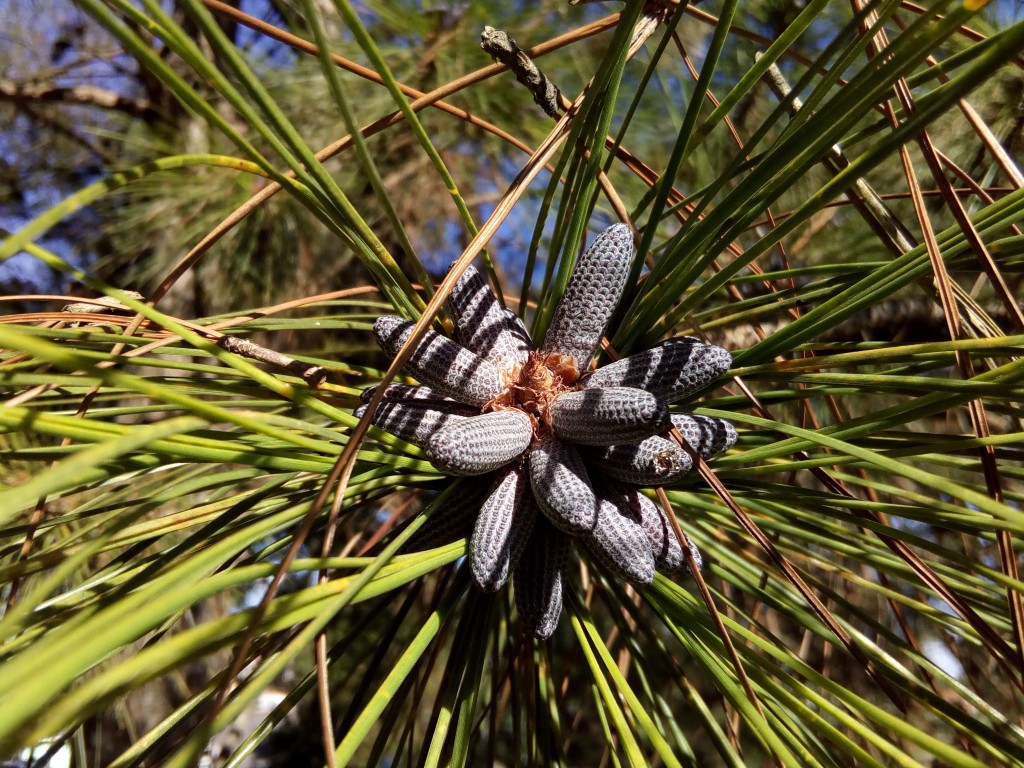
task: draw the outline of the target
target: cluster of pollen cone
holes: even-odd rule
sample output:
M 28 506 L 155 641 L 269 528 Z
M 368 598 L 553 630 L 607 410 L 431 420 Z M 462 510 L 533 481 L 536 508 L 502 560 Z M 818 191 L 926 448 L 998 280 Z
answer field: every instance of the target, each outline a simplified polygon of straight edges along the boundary
M 735 428 L 721 419 L 672 413 L 667 405 L 704 387 L 727 370 L 732 359 L 725 349 L 688 337 L 669 340 L 652 349 L 590 371 L 590 363 L 624 289 L 634 250 L 631 229 L 620 223 L 601 233 L 577 264 L 539 350 L 518 317 L 500 304 L 475 268 L 465 270 L 449 299 L 456 341 L 428 330 L 403 369 L 424 386 L 389 385 L 371 421 L 379 427 L 422 448 L 435 466 L 446 474 L 477 478 L 469 493 L 462 493 L 436 516 L 451 540 L 471 530 L 469 560 L 473 579 L 482 590 L 497 591 L 512 576 L 517 609 L 526 629 L 539 638 L 550 637 L 558 623 L 572 540 L 584 545 L 607 569 L 637 586 L 651 584 L 656 569 L 668 575 L 687 572 L 687 559 L 662 508 L 638 490 L 642 486 L 670 484 L 692 469 L 692 458 L 667 433 L 675 426 L 695 452 L 706 458 L 730 448 L 736 440 Z M 395 356 L 411 332 L 414 323 L 386 315 L 375 322 L 375 337 L 388 355 Z M 696 563 L 700 554 L 690 545 Z

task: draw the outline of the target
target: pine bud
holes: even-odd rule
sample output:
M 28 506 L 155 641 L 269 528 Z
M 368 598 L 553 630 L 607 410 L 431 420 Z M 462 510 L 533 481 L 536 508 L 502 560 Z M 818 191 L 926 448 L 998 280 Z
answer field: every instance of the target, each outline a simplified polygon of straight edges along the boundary
M 525 630 L 540 639 L 548 639 L 556 628 L 561 613 L 563 585 L 570 552 L 570 539 L 552 526 L 539 516 L 514 572 L 514 588 L 516 605 Z
M 431 330 L 427 330 L 406 365 L 406 369 L 422 382 L 443 395 L 471 405 L 483 406 L 503 391 L 502 378 L 497 367 L 453 341 Z M 374 332 L 378 341 L 387 354 L 394 357 L 412 331 L 413 323 L 394 316 L 382 316 L 374 323 Z
M 529 417 L 520 410 L 503 410 L 480 414 L 446 426 L 433 434 L 428 441 L 425 450 L 432 463 L 443 472 L 454 475 L 477 475 L 492 471 L 509 463 L 525 451 L 533 438 L 533 425 Z
M 439 401 L 417 400 L 408 401 L 386 400 L 379 404 L 372 418 L 372 424 L 399 438 L 424 448 L 433 434 L 444 427 L 463 421 L 478 414 L 477 410 L 453 401 Z M 368 407 L 364 405 L 356 409 L 354 416 L 361 418 Z
M 498 477 L 498 482 L 482 506 L 476 521 L 470 544 L 470 568 L 475 582 L 482 589 L 489 592 L 495 592 L 503 586 L 519 559 L 537 517 L 537 506 L 530 489 L 528 475 L 522 468 L 514 466 Z
M 597 503 L 592 487 L 582 460 L 574 447 L 552 435 L 534 443 L 528 455 L 531 486 L 540 508 L 553 525 L 570 534 L 579 535 L 593 528 L 596 519 Z
M 517 317 L 501 306 L 477 269 L 471 265 L 465 271 L 454 286 L 448 301 L 455 323 L 455 338 L 466 348 L 491 362 L 501 371 L 510 371 L 517 365 L 522 365 L 533 348 L 531 340 Z
M 584 387 L 628 386 L 643 389 L 664 399 L 668 402 L 673 402 L 699 390 L 726 372 L 731 364 L 731 355 L 723 348 L 706 344 L 695 338 L 685 337 L 667 341 L 655 348 L 638 353 L 601 367 L 586 380 Z
M 611 226 L 599 235 L 576 264 L 563 296 L 556 309 L 542 346 L 543 353 L 556 353 L 574 358 L 580 371 L 586 370 L 597 348 L 624 289 L 634 251 L 633 234 L 627 225 L 619 224 Z
M 583 541 L 594 555 L 607 567 L 617 575 L 638 586 L 648 585 L 653 581 L 655 570 L 655 559 L 651 544 L 643 528 L 631 518 L 629 509 L 621 495 L 598 496 L 598 510 L 596 523 L 593 529 L 582 537 Z
M 624 387 L 607 387 L 566 392 L 558 396 L 551 405 L 550 411 L 553 429 L 559 437 L 579 444 L 607 446 L 625 442 L 634 442 L 666 430 L 670 422 L 670 415 L 665 402 L 640 389 Z

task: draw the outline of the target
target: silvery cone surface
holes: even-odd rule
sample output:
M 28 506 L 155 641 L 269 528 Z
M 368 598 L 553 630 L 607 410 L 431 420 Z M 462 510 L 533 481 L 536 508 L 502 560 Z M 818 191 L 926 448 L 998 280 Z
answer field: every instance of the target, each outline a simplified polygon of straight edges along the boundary
M 670 339 L 655 347 L 589 372 L 591 361 L 622 294 L 635 250 L 631 230 L 619 223 L 601 233 L 577 263 L 542 344 L 537 349 L 518 316 L 500 304 L 477 269 L 469 266 L 455 285 L 448 304 L 455 323 L 455 340 L 428 330 L 403 369 L 423 386 L 389 385 L 371 423 L 422 448 L 438 470 L 451 475 L 477 478 L 470 491 L 434 516 L 435 525 L 422 529 L 414 547 L 425 548 L 456 539 L 472 528 L 469 559 L 473 580 L 483 591 L 498 591 L 512 576 L 517 607 L 524 629 L 539 638 L 548 638 L 557 627 L 572 541 L 579 542 L 613 573 L 638 586 L 651 584 L 656 570 L 668 575 L 687 573 L 687 559 L 662 508 L 638 490 L 638 486 L 670 484 L 692 469 L 692 457 L 666 434 L 675 426 L 696 453 L 707 459 L 730 448 L 738 437 L 732 425 L 722 419 L 669 412 L 669 404 L 700 390 L 728 370 L 732 358 L 726 350 L 688 337 Z M 395 357 L 415 324 L 390 315 L 375 322 L 374 335 L 387 354 Z M 701 557 L 691 542 L 690 549 L 698 565 Z

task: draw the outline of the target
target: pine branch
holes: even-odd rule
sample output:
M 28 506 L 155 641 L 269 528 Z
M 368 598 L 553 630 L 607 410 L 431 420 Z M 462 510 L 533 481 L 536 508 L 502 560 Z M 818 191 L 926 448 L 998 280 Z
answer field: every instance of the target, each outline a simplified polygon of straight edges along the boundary
M 84 105 L 124 112 L 128 115 L 150 121 L 156 119 L 157 113 L 151 102 L 145 99 L 135 99 L 111 90 L 91 85 L 59 86 L 52 82 L 34 83 L 22 83 L 11 80 L 0 80 L 0 100 L 11 102 L 17 105 L 43 102 L 66 103 Z

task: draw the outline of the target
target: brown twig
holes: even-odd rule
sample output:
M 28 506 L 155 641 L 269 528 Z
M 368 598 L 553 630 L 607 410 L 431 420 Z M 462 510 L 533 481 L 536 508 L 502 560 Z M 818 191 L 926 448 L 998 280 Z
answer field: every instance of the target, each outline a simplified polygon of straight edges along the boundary
M 123 112 L 131 116 L 148 120 L 153 120 L 157 113 L 152 104 L 147 99 L 134 99 L 117 92 L 88 84 L 62 86 L 52 82 L 43 82 L 27 83 L 4 79 L 0 81 L 0 101 L 7 101 L 19 105 L 25 103 L 56 102 L 91 106 Z
M 318 388 L 326 378 L 327 372 L 322 366 L 303 363 L 274 350 L 263 347 L 250 340 L 237 337 L 224 335 L 217 339 L 216 344 L 226 350 L 254 360 L 267 363 L 276 366 L 301 377 L 312 388 Z
M 544 74 L 506 31 L 486 26 L 480 36 L 480 47 L 496 61 L 508 67 L 518 81 L 530 91 L 536 104 L 541 107 L 548 116 L 557 119 L 560 113 L 559 106 L 561 93 L 551 80 Z

